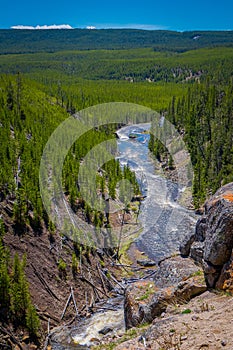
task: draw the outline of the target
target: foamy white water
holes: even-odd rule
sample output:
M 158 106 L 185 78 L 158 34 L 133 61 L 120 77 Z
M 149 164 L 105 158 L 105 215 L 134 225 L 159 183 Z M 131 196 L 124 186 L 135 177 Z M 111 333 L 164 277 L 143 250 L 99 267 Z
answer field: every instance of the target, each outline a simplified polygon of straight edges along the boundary
M 139 215 L 139 220 L 143 227 L 143 231 L 137 241 L 138 248 L 144 251 L 153 260 L 158 261 L 170 255 L 179 248 L 180 243 L 187 232 L 194 230 L 196 218 L 194 213 L 178 204 L 177 200 L 180 194 L 184 189 L 177 184 L 166 179 L 161 173 L 161 169 L 157 161 L 151 155 L 148 149 L 148 145 L 149 135 L 144 135 L 142 130 L 148 130 L 151 124 L 141 124 L 137 125 L 127 126 L 118 131 L 118 141 L 119 159 L 124 165 L 128 159 L 127 164 L 137 173 L 137 177 L 143 179 L 142 191 L 146 196 L 141 206 L 141 211 Z M 140 135 L 137 139 L 132 139 L 128 136 L 133 133 Z M 148 140 L 145 144 L 146 136 Z

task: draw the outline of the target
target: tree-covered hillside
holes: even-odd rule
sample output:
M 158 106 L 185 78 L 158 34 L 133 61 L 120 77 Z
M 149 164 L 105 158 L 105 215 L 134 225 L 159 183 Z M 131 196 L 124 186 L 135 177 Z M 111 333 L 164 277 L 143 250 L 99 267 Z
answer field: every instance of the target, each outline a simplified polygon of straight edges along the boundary
M 47 81 L 60 81 L 62 85 L 66 82 L 74 83 L 81 78 L 87 80 L 125 80 L 129 82 L 136 82 L 145 81 L 149 83 L 160 82 L 188 82 L 198 80 L 204 80 L 208 75 L 212 75 L 216 82 L 221 79 L 226 81 L 233 72 L 232 64 L 233 56 L 233 48 L 221 47 L 217 48 L 206 48 L 179 53 L 173 52 L 157 52 L 150 48 L 142 49 L 118 50 L 97 50 L 61 51 L 53 53 L 13 54 L 0 55 L 0 71 L 5 73 L 16 74 L 20 72 L 25 74 L 44 83 Z
M 107 29 L 97 30 L 75 29 L 73 30 L 0 30 L 0 54 L 47 52 L 52 52 L 64 50 L 79 50 L 107 49 L 111 50 L 116 49 L 120 49 L 141 48 L 150 47 L 157 51 L 172 51 L 180 52 L 205 47 L 228 46 L 232 46 L 233 42 L 233 31 L 203 31 L 181 32 L 158 30 L 150 31 L 146 30 L 126 29 Z
M 227 85 L 213 84 L 209 80 L 204 83 L 192 85 L 188 90 L 187 94 L 181 98 L 173 98 L 168 109 L 166 116 L 183 136 L 183 139 L 190 153 L 192 163 L 194 172 L 193 189 L 193 197 L 196 209 L 201 206 L 209 195 L 215 193 L 218 188 L 227 183 L 233 181 L 233 164 L 232 160 L 233 154 L 233 92 L 232 79 Z M 152 137 L 149 146 L 150 149 L 160 161 L 165 159 L 169 160 L 166 148 L 157 140 Z M 172 167 L 172 162 L 170 161 Z

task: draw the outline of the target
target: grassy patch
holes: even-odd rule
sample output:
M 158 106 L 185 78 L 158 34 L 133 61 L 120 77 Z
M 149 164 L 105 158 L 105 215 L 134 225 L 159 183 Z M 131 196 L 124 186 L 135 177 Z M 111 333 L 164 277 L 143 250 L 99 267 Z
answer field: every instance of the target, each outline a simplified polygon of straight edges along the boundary
M 143 324 L 137 328 L 133 328 L 125 332 L 125 333 L 122 337 L 117 339 L 118 340 L 111 340 L 111 342 L 107 344 L 103 344 L 96 346 L 95 346 L 91 349 L 96 350 L 111 350 L 115 349 L 116 346 L 123 343 L 127 341 L 136 338 L 140 333 L 141 335 L 142 330 L 145 330 L 150 325 L 146 324 Z
M 186 309 L 181 312 L 183 314 L 188 314 L 192 312 L 191 309 Z
M 142 301 L 147 299 L 152 295 L 156 292 L 155 291 L 153 287 L 153 284 L 149 284 L 146 289 L 145 293 L 142 295 L 136 298 L 137 301 Z

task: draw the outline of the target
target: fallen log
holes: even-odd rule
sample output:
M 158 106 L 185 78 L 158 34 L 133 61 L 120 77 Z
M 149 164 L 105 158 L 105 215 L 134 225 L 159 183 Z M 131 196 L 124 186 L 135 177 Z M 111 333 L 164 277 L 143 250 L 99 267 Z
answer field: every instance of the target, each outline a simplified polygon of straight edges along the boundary
M 97 265 L 97 269 L 101 282 L 102 286 L 106 294 L 107 294 L 107 290 L 104 282 L 103 277 L 101 273 L 99 265 L 97 263 L 96 267 Z
M 112 311 L 116 311 L 116 309 L 107 307 L 93 306 L 89 308 L 100 309 Z
M 87 283 L 101 293 L 107 297 L 109 296 L 103 291 L 94 285 L 93 283 L 83 276 L 78 276 L 77 278 Z
M 50 295 L 59 301 L 61 300 L 56 296 L 56 295 L 51 289 L 44 278 L 42 276 L 37 270 L 33 264 L 31 262 L 31 265 L 33 269 L 35 274 L 39 279 L 43 286 L 47 291 Z
M 71 293 L 70 293 L 65 306 L 62 313 L 61 317 L 61 321 L 62 320 L 64 316 L 67 309 L 67 307 L 68 307 L 72 297 Z
M 73 288 L 71 285 L 71 294 L 73 301 L 76 313 L 77 317 L 79 317 L 79 314 L 76 302 L 74 295 Z

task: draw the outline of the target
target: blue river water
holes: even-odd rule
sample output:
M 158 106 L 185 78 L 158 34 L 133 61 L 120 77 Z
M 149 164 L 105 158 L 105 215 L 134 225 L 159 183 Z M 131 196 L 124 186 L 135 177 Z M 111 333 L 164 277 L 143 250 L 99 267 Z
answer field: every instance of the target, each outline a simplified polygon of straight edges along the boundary
M 141 206 L 139 217 L 143 230 L 137 240 L 137 244 L 138 248 L 146 253 L 149 257 L 157 262 L 169 256 L 178 250 L 180 243 L 185 235 L 189 232 L 194 230 L 196 220 L 196 216 L 193 211 L 187 209 L 180 205 L 178 200 L 180 195 L 184 190 L 182 186 L 167 179 L 164 175 L 159 164 L 150 153 L 148 149 L 149 135 L 144 132 L 150 128 L 150 124 L 142 124 L 138 125 L 133 125 L 124 127 L 118 131 L 118 143 L 119 159 L 121 164 L 128 164 L 132 170 L 134 170 L 141 185 L 142 194 L 146 196 Z M 129 136 L 138 136 L 133 139 Z

